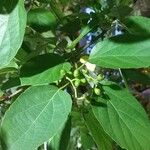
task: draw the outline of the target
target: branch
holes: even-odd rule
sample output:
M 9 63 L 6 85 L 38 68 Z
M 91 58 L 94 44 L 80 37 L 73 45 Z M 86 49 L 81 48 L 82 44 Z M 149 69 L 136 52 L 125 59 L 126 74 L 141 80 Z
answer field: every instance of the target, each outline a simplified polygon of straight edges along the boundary
M 140 11 L 142 16 L 149 17 L 150 17 L 150 0 L 137 0 L 136 5 Z

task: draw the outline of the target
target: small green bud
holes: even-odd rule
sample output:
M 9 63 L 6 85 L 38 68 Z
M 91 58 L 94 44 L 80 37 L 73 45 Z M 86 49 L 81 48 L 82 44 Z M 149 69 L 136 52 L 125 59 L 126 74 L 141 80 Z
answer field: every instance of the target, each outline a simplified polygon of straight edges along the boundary
M 93 81 L 92 78 L 87 78 L 88 83 L 89 82 L 92 82 Z
M 78 77 L 79 75 L 79 70 L 77 68 L 76 71 L 75 69 L 73 73 L 74 77 Z
M 90 56 L 85 55 L 80 58 L 80 62 L 83 64 L 87 62 L 89 57 Z
M 87 74 L 89 72 L 87 71 L 89 70 L 85 69 L 80 70 L 84 73 L 82 74 Z
M 86 83 L 86 79 L 84 78 L 83 78 L 79 80 L 83 83 Z
M 100 73 L 97 77 L 98 80 L 100 81 L 104 79 L 104 76 L 101 74 Z
M 100 95 L 101 93 L 100 89 L 96 88 L 94 88 L 94 92 L 96 95 Z
M 75 87 L 78 87 L 79 86 L 81 82 L 80 83 L 80 79 L 76 79 L 74 83 Z

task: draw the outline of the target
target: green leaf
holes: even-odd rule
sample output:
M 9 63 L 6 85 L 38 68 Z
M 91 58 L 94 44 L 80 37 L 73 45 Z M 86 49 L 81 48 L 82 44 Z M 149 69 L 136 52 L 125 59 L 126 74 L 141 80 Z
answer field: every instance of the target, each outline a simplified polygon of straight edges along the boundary
M 49 145 L 50 150 L 67 150 L 68 145 L 70 137 L 71 127 L 71 117 L 69 117 L 69 118 L 66 123 L 65 123 L 63 127 L 53 138 L 50 142 Z
M 82 147 L 84 150 L 88 150 L 91 149 L 91 147 L 93 147 L 96 144 L 94 143 L 93 139 L 91 136 L 88 132 L 87 133 L 84 131 L 84 132 L 82 130 L 80 131 L 80 135 L 81 135 L 81 144 L 82 144 Z M 85 130 L 85 129 L 84 129 Z
M 2 147 L 3 144 L 0 136 L 0 150 L 3 150 L 3 145 Z
M 4 93 L 1 89 L 0 89 L 0 101 L 2 97 Z
M 37 8 L 35 9 L 31 9 L 28 13 L 28 24 L 34 29 L 39 32 L 43 32 L 53 29 L 57 23 L 57 20 L 53 13 L 51 11 L 41 8 Z
M 64 16 L 64 13 L 62 12 L 61 7 L 59 4 L 59 1 L 56 2 L 55 0 L 50 0 L 50 6 L 51 10 L 55 15 L 59 21 L 63 21 L 64 17 L 63 19 Z
M 0 13 L 4 14 L 8 14 L 11 13 L 16 6 L 19 0 L 15 0 L 11 1 L 12 0 L 7 0 L 3 1 L 1 0 L 0 3 L 1 3 L 0 8 Z
M 44 3 L 48 3 L 52 0 L 37 0 L 40 2 Z
M 18 77 L 14 78 L 10 78 L 4 83 L 3 83 L 1 88 L 2 90 L 6 90 L 11 88 L 21 86 L 21 85 L 20 81 Z
M 114 6 L 115 4 L 115 0 L 110 1 L 102 0 L 100 2 L 100 4 L 101 4 L 103 9 L 110 8 Z
M 60 3 L 64 6 L 65 6 L 71 1 L 69 0 L 60 0 Z
M 85 122 L 88 128 L 91 133 L 94 140 L 99 150 L 112 150 L 112 142 L 108 135 L 105 133 L 102 127 L 97 120 L 94 115 L 90 110 L 88 113 L 84 113 L 84 116 Z
M 140 83 L 146 85 L 150 85 L 150 74 L 147 73 L 147 74 L 140 72 L 142 71 L 130 69 L 128 70 L 122 70 L 122 72 L 128 82 L 131 83 L 135 82 L 136 83 Z
M 103 88 L 106 94 L 105 95 L 102 99 L 106 102 L 104 105 L 98 104 L 93 105 L 92 108 L 95 116 L 103 128 L 106 133 L 120 146 L 125 149 L 130 150 L 149 150 L 150 148 L 150 123 L 148 118 L 144 110 L 141 106 L 136 100 L 126 89 L 122 89 L 118 86 L 115 84 L 111 84 L 108 86 L 103 86 Z
M 11 61 L 11 62 L 0 70 L 0 75 L 3 74 L 10 73 L 17 72 L 18 66 L 15 61 Z
M 69 18 L 70 20 L 64 23 L 64 24 L 61 29 L 61 31 L 67 33 L 72 36 L 74 34 L 78 32 L 81 28 L 81 26 L 79 18 L 75 17 L 75 18 L 71 16 L 71 18 Z
M 122 35 L 120 36 L 114 37 L 107 39 L 102 42 L 98 42 L 94 48 L 93 49 L 89 59 L 91 63 L 93 63 L 99 66 L 106 68 L 134 68 L 149 67 L 150 65 L 150 50 L 149 52 L 150 46 L 150 37 L 144 36 L 123 35 Z
M 122 19 L 122 18 L 127 16 L 131 13 L 132 9 L 131 7 L 124 5 L 120 5 L 118 6 L 114 6 L 111 10 L 110 15 L 116 17 L 120 19 Z
M 6 14 L 0 13 L 0 50 L 0 68 L 2 68 L 10 63 L 10 62 L 15 56 L 22 43 L 24 35 L 26 24 L 26 12 L 24 8 L 24 2 L 23 0 L 19 0 L 14 9 L 8 14 Z M 14 5 L 12 1 L 9 4 L 9 6 Z
M 45 54 L 33 58 L 29 61 L 22 67 L 20 72 L 22 73 L 20 75 L 21 85 L 33 85 L 46 84 L 51 83 L 55 81 L 60 80 L 65 74 L 66 73 L 71 69 L 71 64 L 67 62 L 65 62 L 63 58 L 60 56 L 56 54 Z
M 119 0 L 119 2 L 120 5 L 128 5 L 133 4 L 133 0 Z M 116 1 L 117 3 L 118 1 L 118 0 Z
M 131 17 L 127 17 L 124 22 L 125 26 L 127 27 L 129 32 L 133 34 L 140 35 L 150 35 L 150 27 L 149 29 L 150 25 L 150 19 L 145 17 L 139 16 L 129 16 Z
M 9 109 L 6 113 L 2 122 L 1 135 L 6 146 L 5 149 L 10 150 L 31 150 L 35 149 L 43 143 L 51 138 L 53 138 L 57 132 L 61 129 L 66 121 L 71 110 L 71 102 L 72 104 L 71 97 L 67 93 L 53 86 L 46 85 L 44 86 L 34 86 L 29 88 L 17 98 L 15 102 L 11 105 Z

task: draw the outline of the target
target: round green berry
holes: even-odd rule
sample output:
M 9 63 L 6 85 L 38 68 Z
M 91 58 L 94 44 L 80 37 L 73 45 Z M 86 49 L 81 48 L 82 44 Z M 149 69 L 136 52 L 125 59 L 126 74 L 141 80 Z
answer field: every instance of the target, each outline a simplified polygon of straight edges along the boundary
M 84 78 L 83 78 L 79 80 L 83 83 L 86 83 L 86 79 Z
M 100 73 L 97 77 L 98 80 L 100 81 L 104 79 L 104 76 L 101 74 Z
M 94 92 L 96 95 L 100 95 L 101 93 L 100 89 L 96 88 L 94 88 Z
M 80 79 L 76 79 L 74 83 L 75 87 L 78 87 L 79 86 L 81 82 Z
M 79 70 L 77 68 L 76 71 L 75 69 L 73 73 L 74 77 L 78 77 L 79 75 Z

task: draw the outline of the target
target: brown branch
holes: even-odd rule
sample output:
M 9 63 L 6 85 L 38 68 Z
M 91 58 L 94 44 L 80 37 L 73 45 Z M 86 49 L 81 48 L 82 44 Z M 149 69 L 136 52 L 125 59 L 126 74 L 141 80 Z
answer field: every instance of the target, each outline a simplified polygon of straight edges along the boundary
M 142 16 L 150 17 L 150 0 L 137 0 L 136 5 L 136 6 L 140 11 Z

